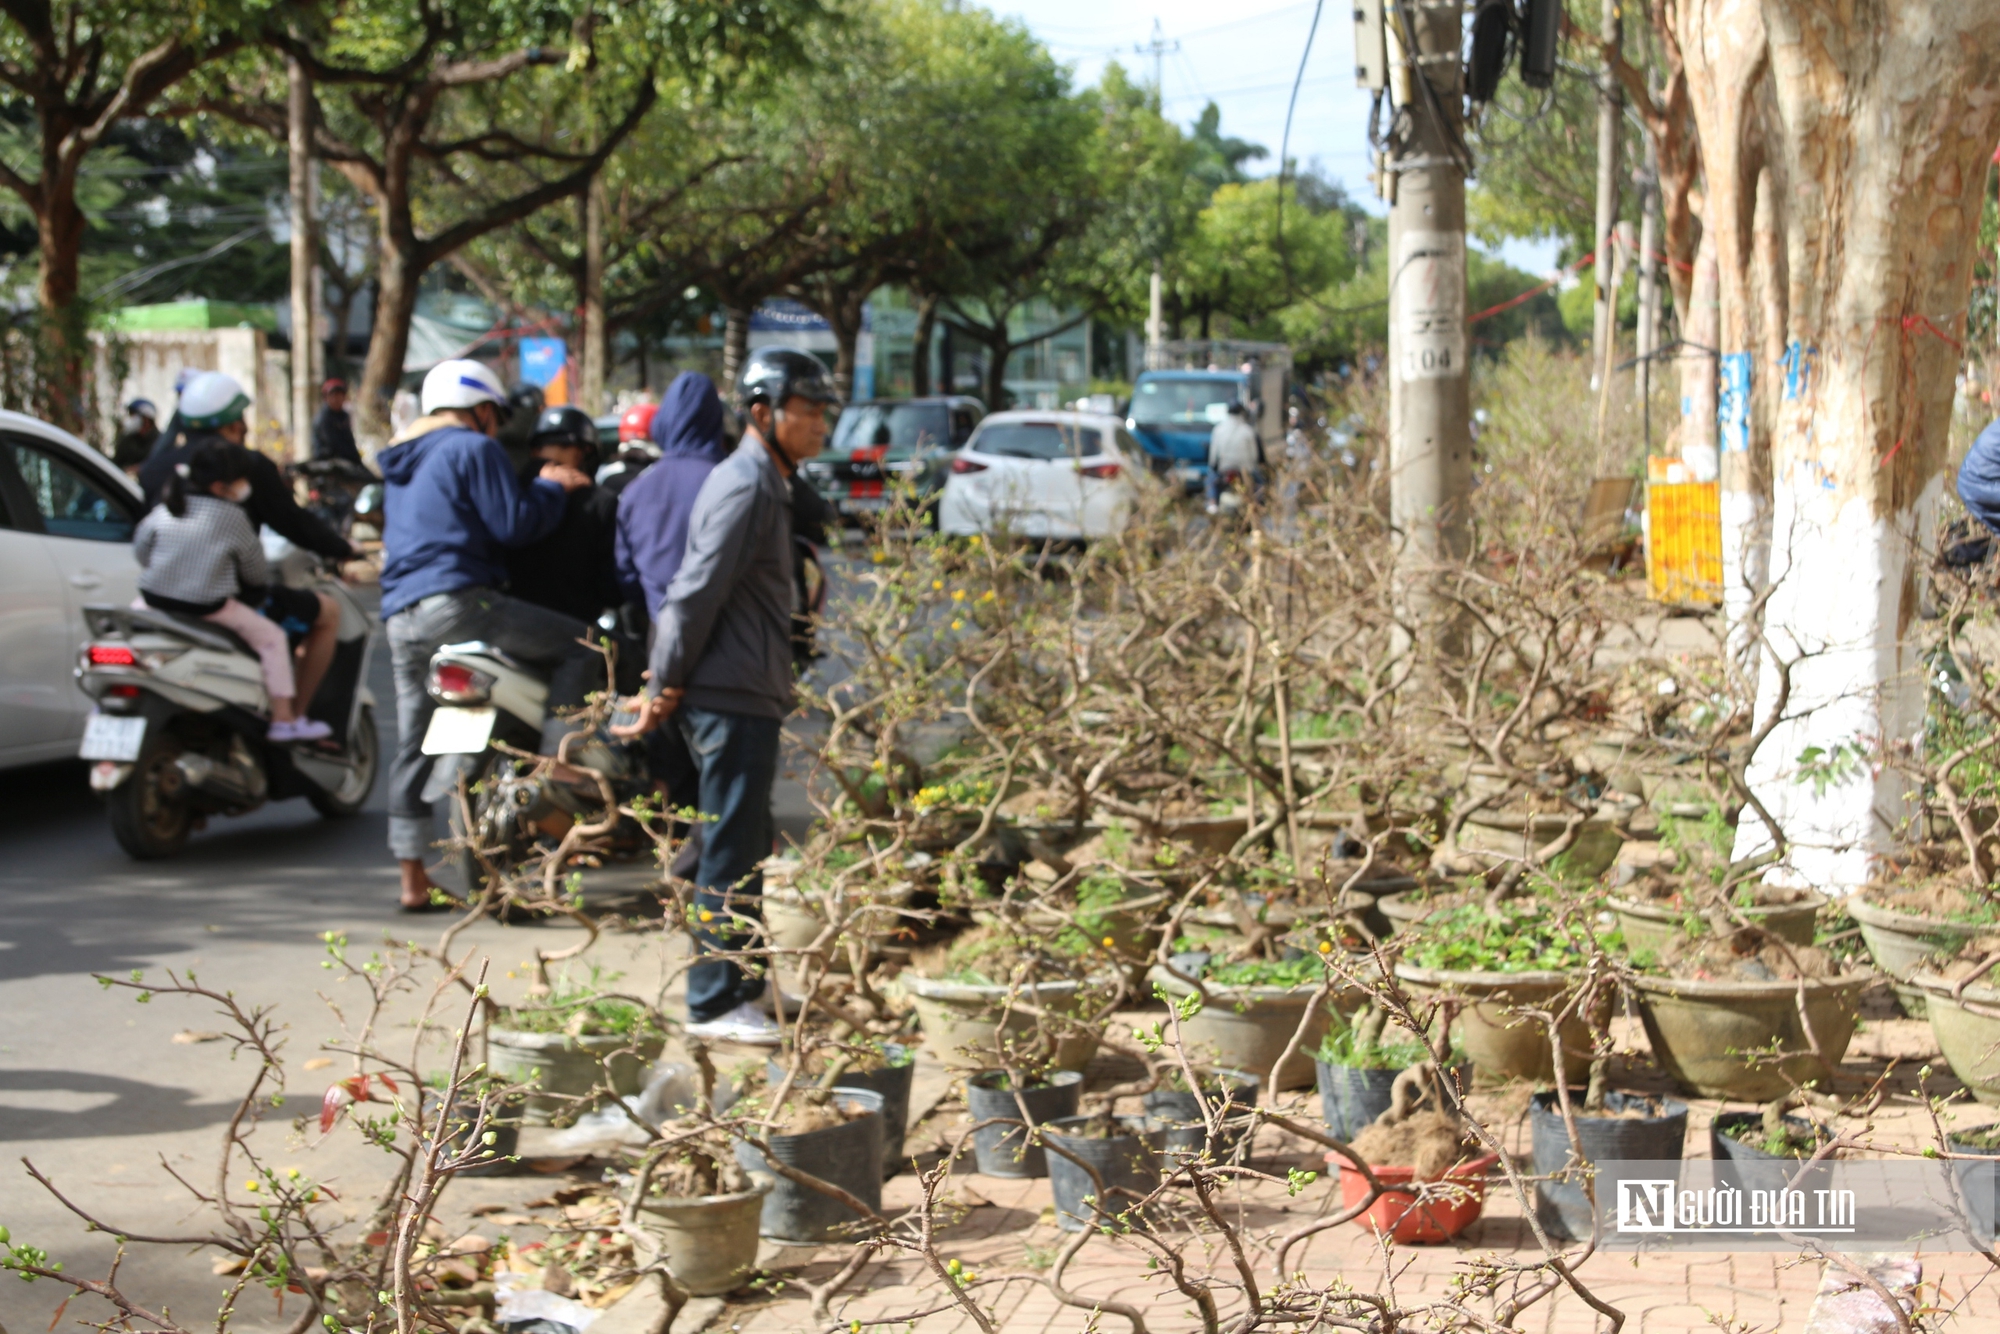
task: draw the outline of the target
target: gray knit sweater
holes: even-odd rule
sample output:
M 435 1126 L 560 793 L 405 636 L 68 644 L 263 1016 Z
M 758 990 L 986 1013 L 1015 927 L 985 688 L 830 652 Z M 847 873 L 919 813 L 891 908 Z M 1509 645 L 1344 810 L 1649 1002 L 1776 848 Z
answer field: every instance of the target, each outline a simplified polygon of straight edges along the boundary
M 143 569 L 137 582 L 142 592 L 212 610 L 247 588 L 260 588 L 270 584 L 270 572 L 260 543 L 242 506 L 210 495 L 188 495 L 185 515 L 175 518 L 164 504 L 155 507 L 140 521 L 134 537 L 134 556 Z

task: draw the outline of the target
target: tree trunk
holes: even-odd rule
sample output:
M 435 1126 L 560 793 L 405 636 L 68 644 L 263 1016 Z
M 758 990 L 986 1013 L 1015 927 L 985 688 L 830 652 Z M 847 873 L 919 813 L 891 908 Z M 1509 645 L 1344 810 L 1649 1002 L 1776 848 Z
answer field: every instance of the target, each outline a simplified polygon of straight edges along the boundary
M 291 406 L 292 458 L 304 461 L 312 456 L 311 426 L 314 399 L 313 350 L 318 337 L 313 279 L 318 251 L 312 195 L 312 88 L 306 72 L 297 59 L 288 59 L 288 146 L 290 222 Z
M 916 324 L 912 342 L 912 397 L 924 397 L 933 393 L 931 369 L 932 346 L 940 297 L 932 293 L 921 293 L 916 308 Z M 945 372 L 946 385 L 942 392 L 949 392 L 949 367 Z
M 1680 381 L 1681 420 L 1679 452 L 1695 480 L 1706 482 L 1718 479 L 1716 350 L 1720 327 L 1714 230 L 1704 230 L 1693 264 L 1693 276 L 1684 302 L 1679 306 L 1682 346 L 1676 359 Z
M 1705 175 L 1703 249 L 1715 257 L 1717 276 L 1716 350 L 1718 475 L 1722 493 L 1724 609 L 1733 648 L 1741 652 L 1756 641 L 1756 627 L 1744 621 L 1761 590 L 1765 568 L 1769 431 L 1767 419 L 1757 411 L 1759 387 L 1754 371 L 1761 308 L 1754 297 L 1755 227 L 1758 182 L 1764 171 L 1769 102 L 1768 51 L 1760 0 L 1684 0 L 1678 14 L 1679 44 L 1686 71 L 1690 104 L 1698 129 Z
M 1750 781 L 1791 842 L 1789 874 L 1801 883 L 1844 888 L 1865 883 L 1907 811 L 1903 778 L 1865 755 L 1875 745 L 1920 736 L 1926 679 L 1919 644 L 1909 636 L 1941 491 L 1954 379 L 1975 258 L 1987 158 L 2000 131 L 2000 7 L 1930 2 L 1855 6 L 1833 0 L 1764 0 L 1772 113 L 1766 132 L 1775 171 L 1766 195 L 1785 262 L 1783 395 L 1774 412 L 1774 587 L 1766 612 L 1767 651 L 1761 669 L 1759 711 L 1775 709 L 1787 665 L 1791 684 L 1782 720 L 1753 759 Z M 1798 770 L 1810 746 L 1829 756 L 1863 753 L 1818 781 Z M 1747 815 L 1738 827 L 1739 857 L 1769 841 L 1759 821 Z M 1730 269 L 1721 269 L 1727 317 Z M 1719 164 L 1709 156 L 1711 192 Z
M 588 187 L 578 195 L 584 237 L 579 298 L 581 330 L 581 357 L 578 405 L 593 416 L 603 412 L 609 349 L 603 290 L 604 262 L 603 220 L 606 206 L 601 173 L 593 176 Z
M 374 325 L 364 362 L 357 400 L 357 433 L 379 446 L 388 438 L 390 400 L 399 385 L 408 348 L 410 325 L 417 299 L 419 272 L 407 251 L 385 232 L 382 241 L 373 316 Z
M 45 156 L 42 181 L 43 205 L 37 214 L 38 253 L 41 265 L 38 295 L 45 326 L 48 361 L 37 368 L 38 406 L 51 422 L 79 435 L 92 434 L 83 419 L 82 406 L 88 352 L 87 322 L 79 302 L 79 260 L 86 219 L 75 201 L 73 178 Z
M 996 332 L 990 329 L 979 330 L 979 340 L 987 353 L 985 376 L 986 407 L 989 412 L 1005 410 L 1008 406 L 1005 384 L 1007 370 L 1013 348 L 1008 339 L 1004 321 Z
M 733 397 L 739 376 L 748 357 L 749 312 L 743 306 L 732 304 L 724 307 L 723 385 L 719 387 L 726 402 Z
M 1617 288 L 1607 283 L 1607 274 L 1614 274 L 1609 260 L 1619 208 L 1618 168 L 1623 106 L 1619 83 L 1608 59 L 1600 70 L 1598 96 L 1597 177 L 1593 242 L 1597 259 L 1593 267 L 1595 294 L 1593 313 L 1591 379 L 1592 390 L 1598 390 L 1615 325 Z M 1609 52 L 1616 53 L 1622 46 L 1622 0 L 1603 0 L 1600 37 Z

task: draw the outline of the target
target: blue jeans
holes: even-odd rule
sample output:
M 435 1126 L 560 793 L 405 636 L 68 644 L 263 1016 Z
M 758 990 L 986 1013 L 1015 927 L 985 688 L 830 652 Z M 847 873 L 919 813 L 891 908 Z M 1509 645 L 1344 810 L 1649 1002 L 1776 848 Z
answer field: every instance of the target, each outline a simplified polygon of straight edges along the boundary
M 437 706 L 426 689 L 430 658 L 443 644 L 476 641 L 492 644 L 519 660 L 550 672 L 543 750 L 550 754 L 566 730 L 553 711 L 580 706 L 590 690 L 603 688 L 602 657 L 578 641 L 588 631 L 580 621 L 486 588 L 475 587 L 430 596 L 390 616 L 385 627 L 391 650 L 399 735 L 389 779 L 389 847 L 397 859 L 421 859 L 431 854 L 433 841 L 433 810 L 422 797 L 435 758 L 422 754 L 422 742 Z
M 782 719 L 683 706 L 669 722 L 677 724 L 699 771 L 697 807 L 703 816 L 702 845 L 694 877 L 697 911 L 712 914 L 712 924 L 696 926 L 697 947 L 708 950 L 740 949 L 750 941 L 742 931 L 728 929 L 729 917 L 761 920 L 762 875 L 758 865 L 772 852 L 774 829 L 770 800 L 779 760 Z M 766 986 L 762 968 L 753 976 L 729 958 L 701 957 L 690 966 L 686 984 L 689 1021 L 703 1022 L 719 1018 L 740 1004 L 757 1001 Z

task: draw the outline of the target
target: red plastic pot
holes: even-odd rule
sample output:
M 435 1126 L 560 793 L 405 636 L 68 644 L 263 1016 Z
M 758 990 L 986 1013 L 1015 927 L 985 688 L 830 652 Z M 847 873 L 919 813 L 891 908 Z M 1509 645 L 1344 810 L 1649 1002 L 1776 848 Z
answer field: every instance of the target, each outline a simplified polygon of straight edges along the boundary
M 1487 1173 L 1497 1164 L 1497 1156 L 1489 1154 L 1448 1169 L 1443 1179 L 1457 1186 L 1448 1194 L 1438 1192 L 1421 1201 L 1412 1186 L 1413 1167 L 1372 1165 L 1375 1176 L 1386 1188 L 1365 1211 L 1350 1220 L 1402 1244 L 1431 1244 L 1452 1240 L 1478 1219 L 1483 1209 Z M 1331 1151 L 1325 1156 L 1329 1166 L 1339 1169 L 1343 1207 L 1351 1209 L 1367 1197 L 1370 1187 L 1367 1177 L 1349 1167 L 1341 1155 Z

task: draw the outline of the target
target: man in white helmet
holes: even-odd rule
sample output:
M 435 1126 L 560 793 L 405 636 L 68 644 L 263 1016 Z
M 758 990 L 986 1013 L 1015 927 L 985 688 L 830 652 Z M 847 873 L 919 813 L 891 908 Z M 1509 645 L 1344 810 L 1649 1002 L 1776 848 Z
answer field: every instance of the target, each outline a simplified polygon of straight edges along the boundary
M 401 867 L 401 907 L 418 913 L 441 905 L 424 864 L 432 843 L 432 809 L 422 796 L 432 764 L 420 747 L 435 706 L 425 686 L 431 655 L 444 644 L 480 640 L 550 671 L 548 750 L 563 735 L 553 711 L 580 705 L 601 674 L 601 658 L 578 642 L 588 634 L 583 622 L 505 595 L 504 549 L 533 543 L 551 531 L 564 515 L 566 493 L 591 482 L 578 470 L 549 463 L 524 488 L 495 436 L 506 413 L 506 393 L 490 368 L 470 360 L 449 360 L 430 370 L 422 386 L 421 416 L 400 431 L 376 459 L 385 483 L 381 609 L 392 651 L 400 740 L 389 777 L 389 846 Z

